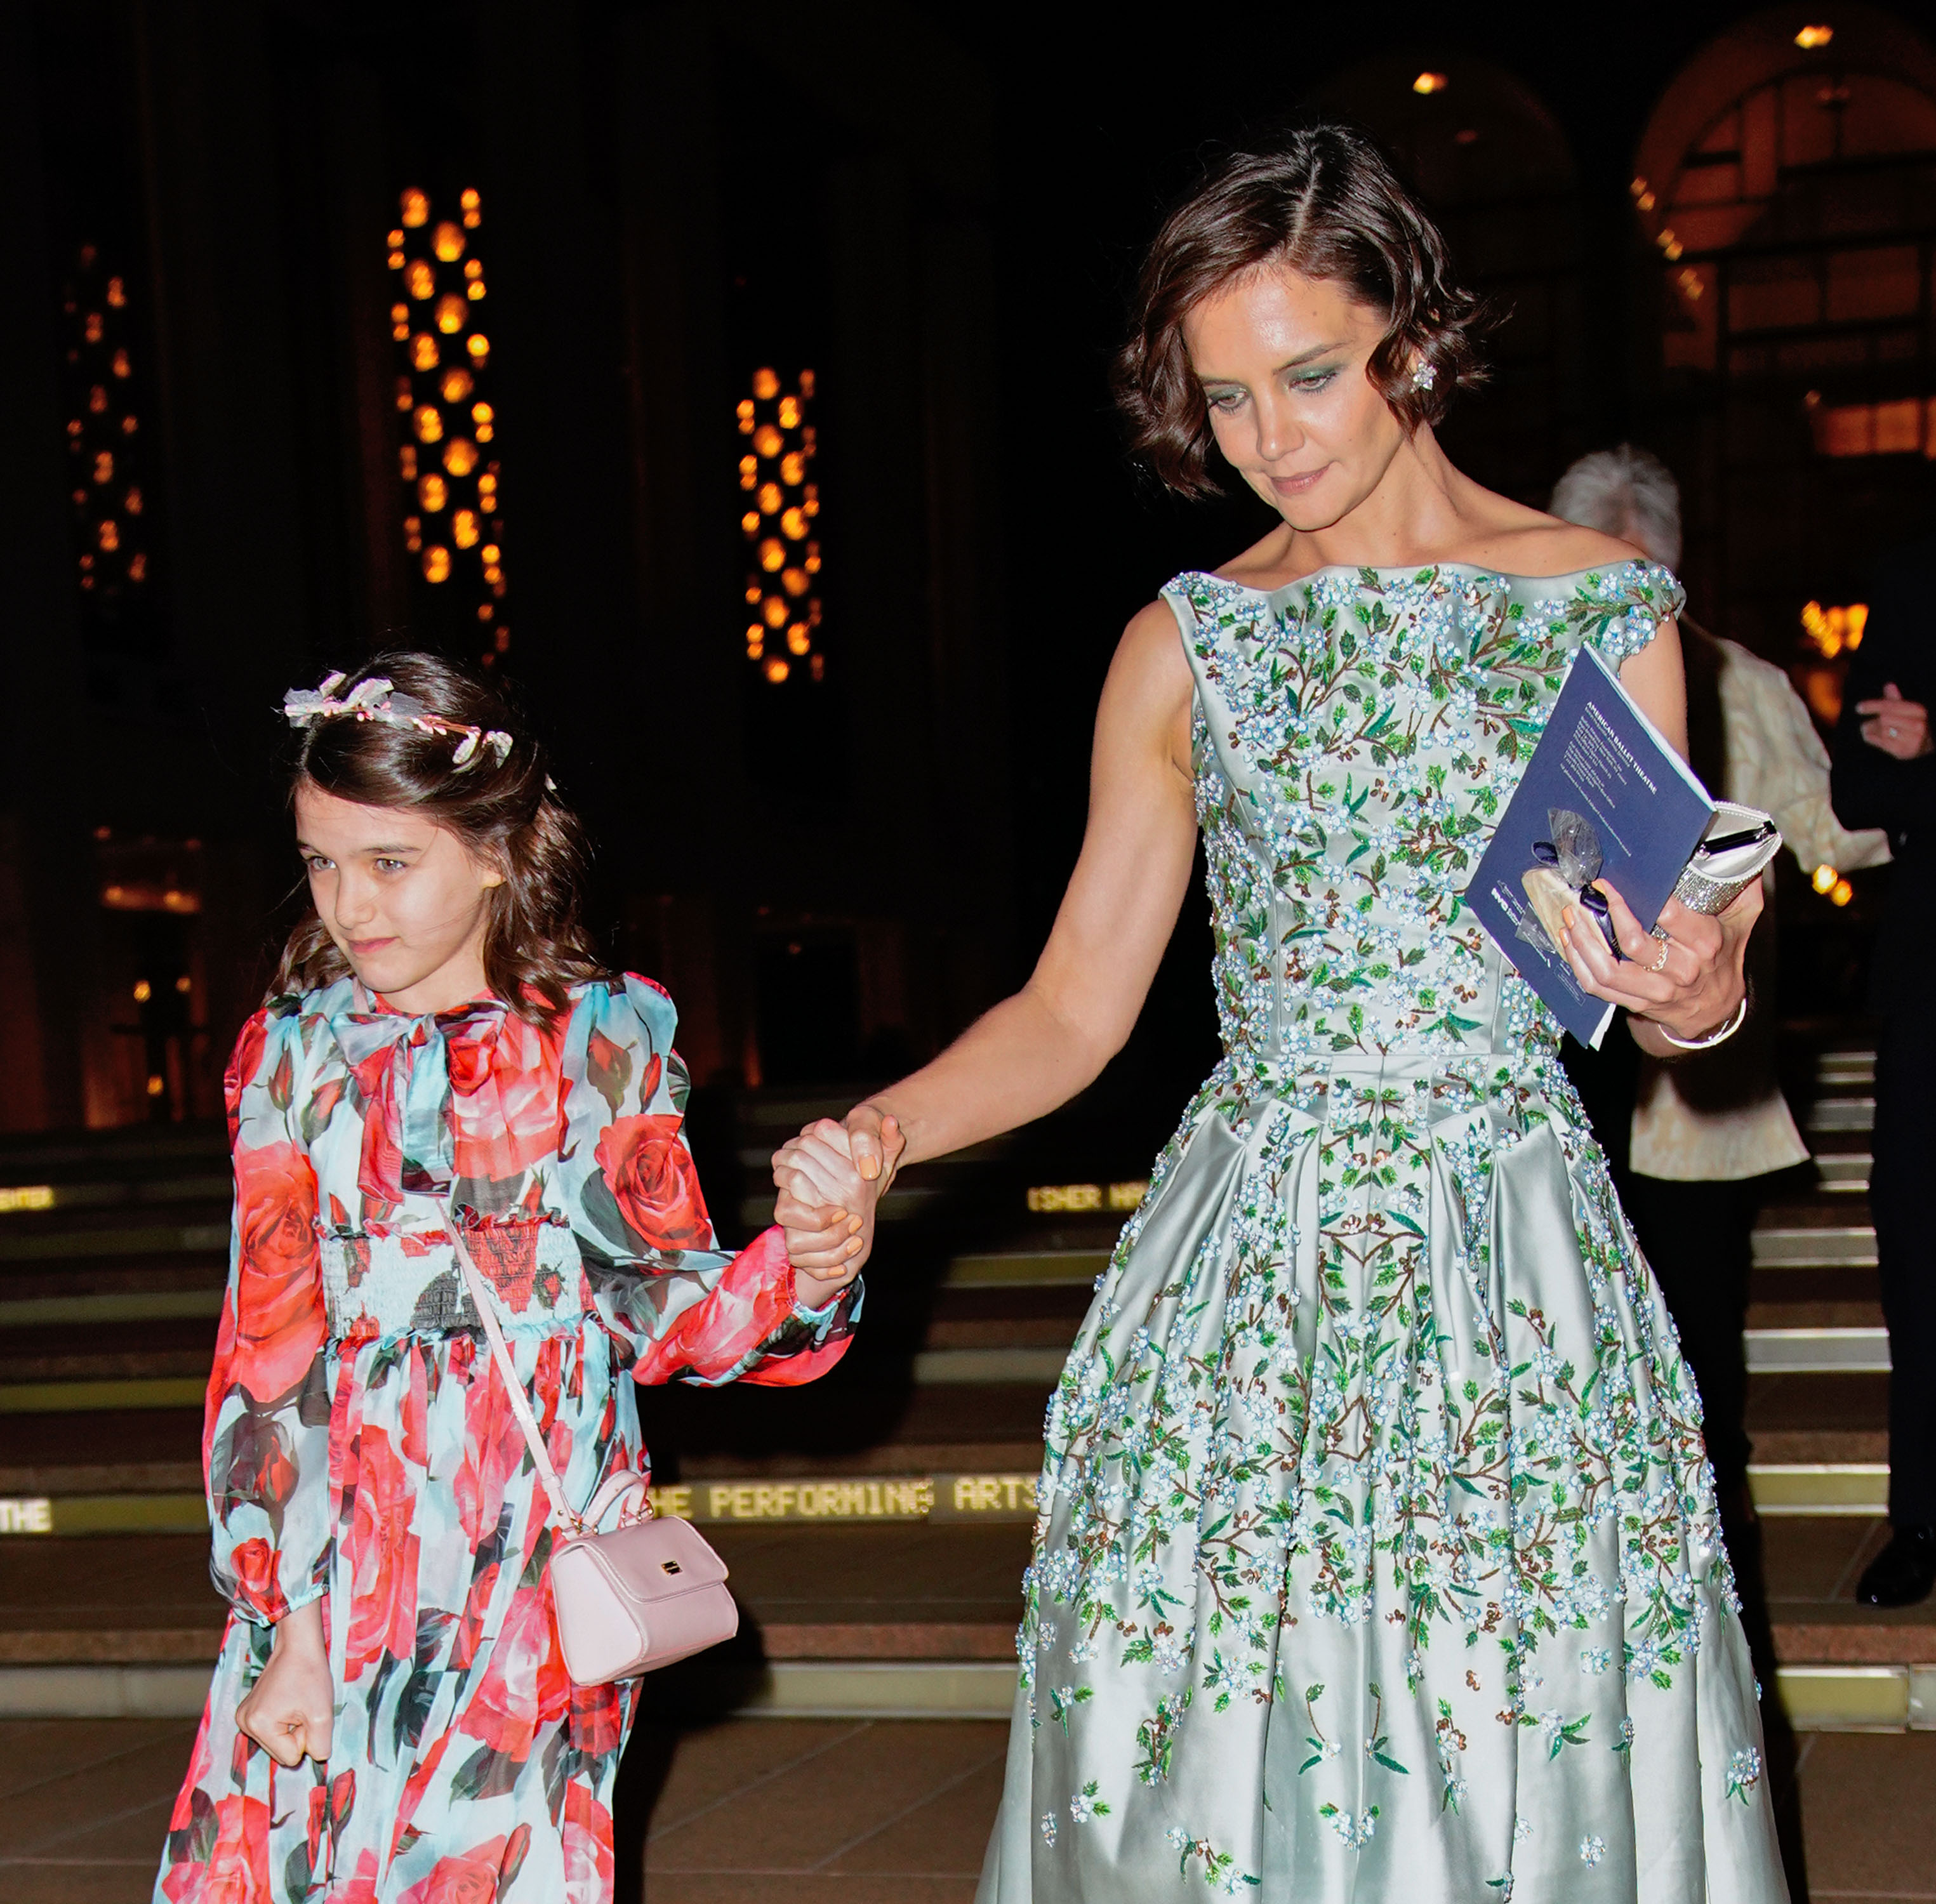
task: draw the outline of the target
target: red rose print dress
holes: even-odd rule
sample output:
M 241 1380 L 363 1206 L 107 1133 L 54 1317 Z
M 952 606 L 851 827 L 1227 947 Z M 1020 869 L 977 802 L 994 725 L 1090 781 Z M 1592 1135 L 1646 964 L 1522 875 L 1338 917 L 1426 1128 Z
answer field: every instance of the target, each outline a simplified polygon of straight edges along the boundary
M 423 1018 L 366 1007 L 352 981 L 271 1004 L 244 1028 L 226 1083 L 237 1184 L 231 1267 L 207 1404 L 204 1449 L 216 1584 L 233 1606 L 188 1777 L 171 1816 L 156 1904 L 454 1904 L 455 1900 L 603 1904 L 614 1883 L 610 1795 L 634 1687 L 574 1688 L 558 1651 L 547 1582 L 548 1505 L 455 1265 L 446 1202 L 501 1297 L 501 1321 L 569 1498 L 585 1501 L 610 1471 L 644 1465 L 631 1381 L 804 1383 L 844 1353 L 859 1306 L 858 1286 L 818 1310 L 802 1307 L 777 1229 L 734 1256 L 718 1251 L 681 1127 L 686 1079 L 671 1045 L 675 1011 L 657 987 L 631 977 L 574 987 L 570 1014 L 540 1029 L 489 1000 Z M 331 1762 L 283 1770 L 236 1729 L 234 1709 L 269 1657 L 275 1620 L 320 1599 L 337 1700 Z

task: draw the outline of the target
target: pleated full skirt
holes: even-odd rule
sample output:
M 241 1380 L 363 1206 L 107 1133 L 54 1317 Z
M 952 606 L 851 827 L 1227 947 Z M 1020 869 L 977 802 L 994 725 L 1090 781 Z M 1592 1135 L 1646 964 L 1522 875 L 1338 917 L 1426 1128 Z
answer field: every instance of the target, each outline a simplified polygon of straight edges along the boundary
M 1101 1285 L 1051 1403 L 1005 1796 L 982 1878 L 980 1904 L 1125 1904 L 1211 1892 L 1305 1903 L 1500 1904 L 1781 1904 L 1786 1895 L 1765 1782 L 1756 1689 L 1719 1533 L 1696 1394 L 1666 1314 L 1557 1064 L 1450 1074 L 1423 1059 L 1307 1068 L 1245 1097 L 1226 1082 L 1206 1092 L 1168 1150 Z

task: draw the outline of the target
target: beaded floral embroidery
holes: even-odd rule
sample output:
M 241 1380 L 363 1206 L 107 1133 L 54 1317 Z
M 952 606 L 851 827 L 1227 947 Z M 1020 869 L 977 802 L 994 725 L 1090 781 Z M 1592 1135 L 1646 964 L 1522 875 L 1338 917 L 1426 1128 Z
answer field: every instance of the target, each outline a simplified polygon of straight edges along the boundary
M 1271 1706 L 1308 1742 L 1296 1785 L 1338 1845 L 1362 1851 L 1379 1830 L 1381 1780 L 1431 1779 L 1441 1809 L 1460 1811 L 1475 1727 L 1505 1727 L 1555 1763 L 1597 1742 L 1626 1759 L 1633 1687 L 1671 1693 L 1714 1608 L 1734 1609 L 1692 1389 L 1559 1058 L 1557 1027 L 1463 905 L 1463 890 L 1581 645 L 1618 667 L 1681 603 L 1666 572 L 1637 563 L 1540 587 L 1460 568 L 1326 572 L 1271 595 L 1193 574 L 1171 588 L 1197 684 L 1193 756 L 1215 932 L 1215 983 L 1226 1056 L 1187 1111 L 1122 1236 L 1048 1411 L 1036 1546 L 1018 1644 L 1030 1713 L 1072 1818 L 1130 1795 L 1091 1775 L 1122 1748 L 1084 1749 L 1097 1727 L 1127 1727 L 1137 1785 L 1176 1793 L 1185 1750 L 1214 1757 L 1217 1727 Z M 1499 1171 L 1513 1156 L 1551 1158 L 1553 1250 L 1536 1278 L 1495 1258 L 1531 1241 L 1500 1229 Z M 1168 1833 L 1183 1866 L 1222 1891 L 1258 1882 L 1198 1796 Z M 1294 1665 L 1326 1627 L 1389 1649 L 1379 1679 L 1310 1683 Z M 1201 1233 L 1139 1249 L 1171 1195 L 1193 1195 L 1208 1145 L 1223 1187 Z M 1737 1753 L 1729 1791 L 1747 1797 L 1751 1761 Z M 1590 1833 L 1579 1853 L 1590 1869 L 1606 1848 Z

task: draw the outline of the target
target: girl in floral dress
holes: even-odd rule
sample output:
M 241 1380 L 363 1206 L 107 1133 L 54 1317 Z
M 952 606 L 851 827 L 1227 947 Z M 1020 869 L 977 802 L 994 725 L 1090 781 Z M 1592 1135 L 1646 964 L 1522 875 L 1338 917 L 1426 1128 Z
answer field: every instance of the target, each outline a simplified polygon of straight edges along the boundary
M 454 1259 L 452 1221 L 498 1295 L 506 1337 L 568 1498 L 582 1504 L 614 1470 L 645 1467 L 632 1382 L 802 1383 L 839 1359 L 861 1305 L 852 1238 L 794 1256 L 776 1228 L 735 1256 L 718 1251 L 680 1126 L 688 1080 L 673 1047 L 673 1005 L 652 982 L 603 971 L 577 919 L 581 839 L 533 742 L 479 682 L 429 656 L 394 654 L 286 703 L 298 736 L 292 804 L 314 908 L 289 942 L 271 999 L 244 1026 L 225 1080 L 237 1186 L 231 1263 L 207 1400 L 204 1445 L 216 1585 L 233 1608 L 156 1884 L 157 1904 L 604 1902 L 614 1884 L 611 1793 L 637 1684 L 574 1686 L 562 1663 L 546 1576 L 549 1508 Z
M 1454 389 L 1475 380 L 1475 313 L 1426 214 L 1356 134 L 1323 125 L 1220 164 L 1163 226 L 1145 268 L 1119 388 L 1139 452 L 1175 490 L 1203 494 L 1217 457 L 1275 512 L 1272 533 L 1215 573 L 1186 572 L 1128 625 L 1102 694 L 1082 854 L 1034 977 L 927 1068 L 786 1146 L 775 1162 L 783 1219 L 814 1226 L 821 1179 L 844 1168 L 839 1209 L 866 1214 L 897 1163 L 957 1149 L 1048 1111 L 1091 1081 L 1127 1035 L 1176 919 L 1199 836 L 1206 851 L 1224 1057 L 1188 1108 L 1104 1274 L 1048 1407 L 1006 1788 L 982 1879 L 981 1904 L 1148 1904 L 1214 1893 L 1305 1904 L 1779 1904 L 1785 1893 L 1762 1776 L 1760 1724 L 1690 1378 L 1558 1053 L 1559 1027 L 1463 905 L 1464 891 L 1579 650 L 1594 648 L 1666 735 L 1685 747 L 1675 581 L 1624 545 L 1488 492 L 1450 464 L 1433 432 Z M 1758 884 L 1717 921 L 1668 902 L 1656 938 L 1609 893 L 1622 959 L 1569 909 L 1564 931 L 1583 987 L 1626 1008 L 1632 1036 L 1660 1058 L 1738 1027 Z

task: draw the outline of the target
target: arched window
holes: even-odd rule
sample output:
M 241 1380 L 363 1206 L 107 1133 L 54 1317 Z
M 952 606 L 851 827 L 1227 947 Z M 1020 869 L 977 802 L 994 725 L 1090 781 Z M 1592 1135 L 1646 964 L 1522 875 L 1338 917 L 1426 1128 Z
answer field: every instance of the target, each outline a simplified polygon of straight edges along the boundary
M 1936 493 L 1936 365 L 1932 365 L 1932 266 L 1936 266 L 1936 50 L 1900 21 L 1865 8 L 1836 6 L 1798 30 L 1792 9 L 1756 16 L 1722 35 L 1682 69 L 1655 109 L 1639 147 L 1630 192 L 1652 261 L 1647 270 L 1658 313 L 1660 447 L 1689 483 L 1690 561 L 1711 616 L 1776 659 L 1792 655 L 1801 603 L 1838 598 L 1861 556 L 1925 529 Z

